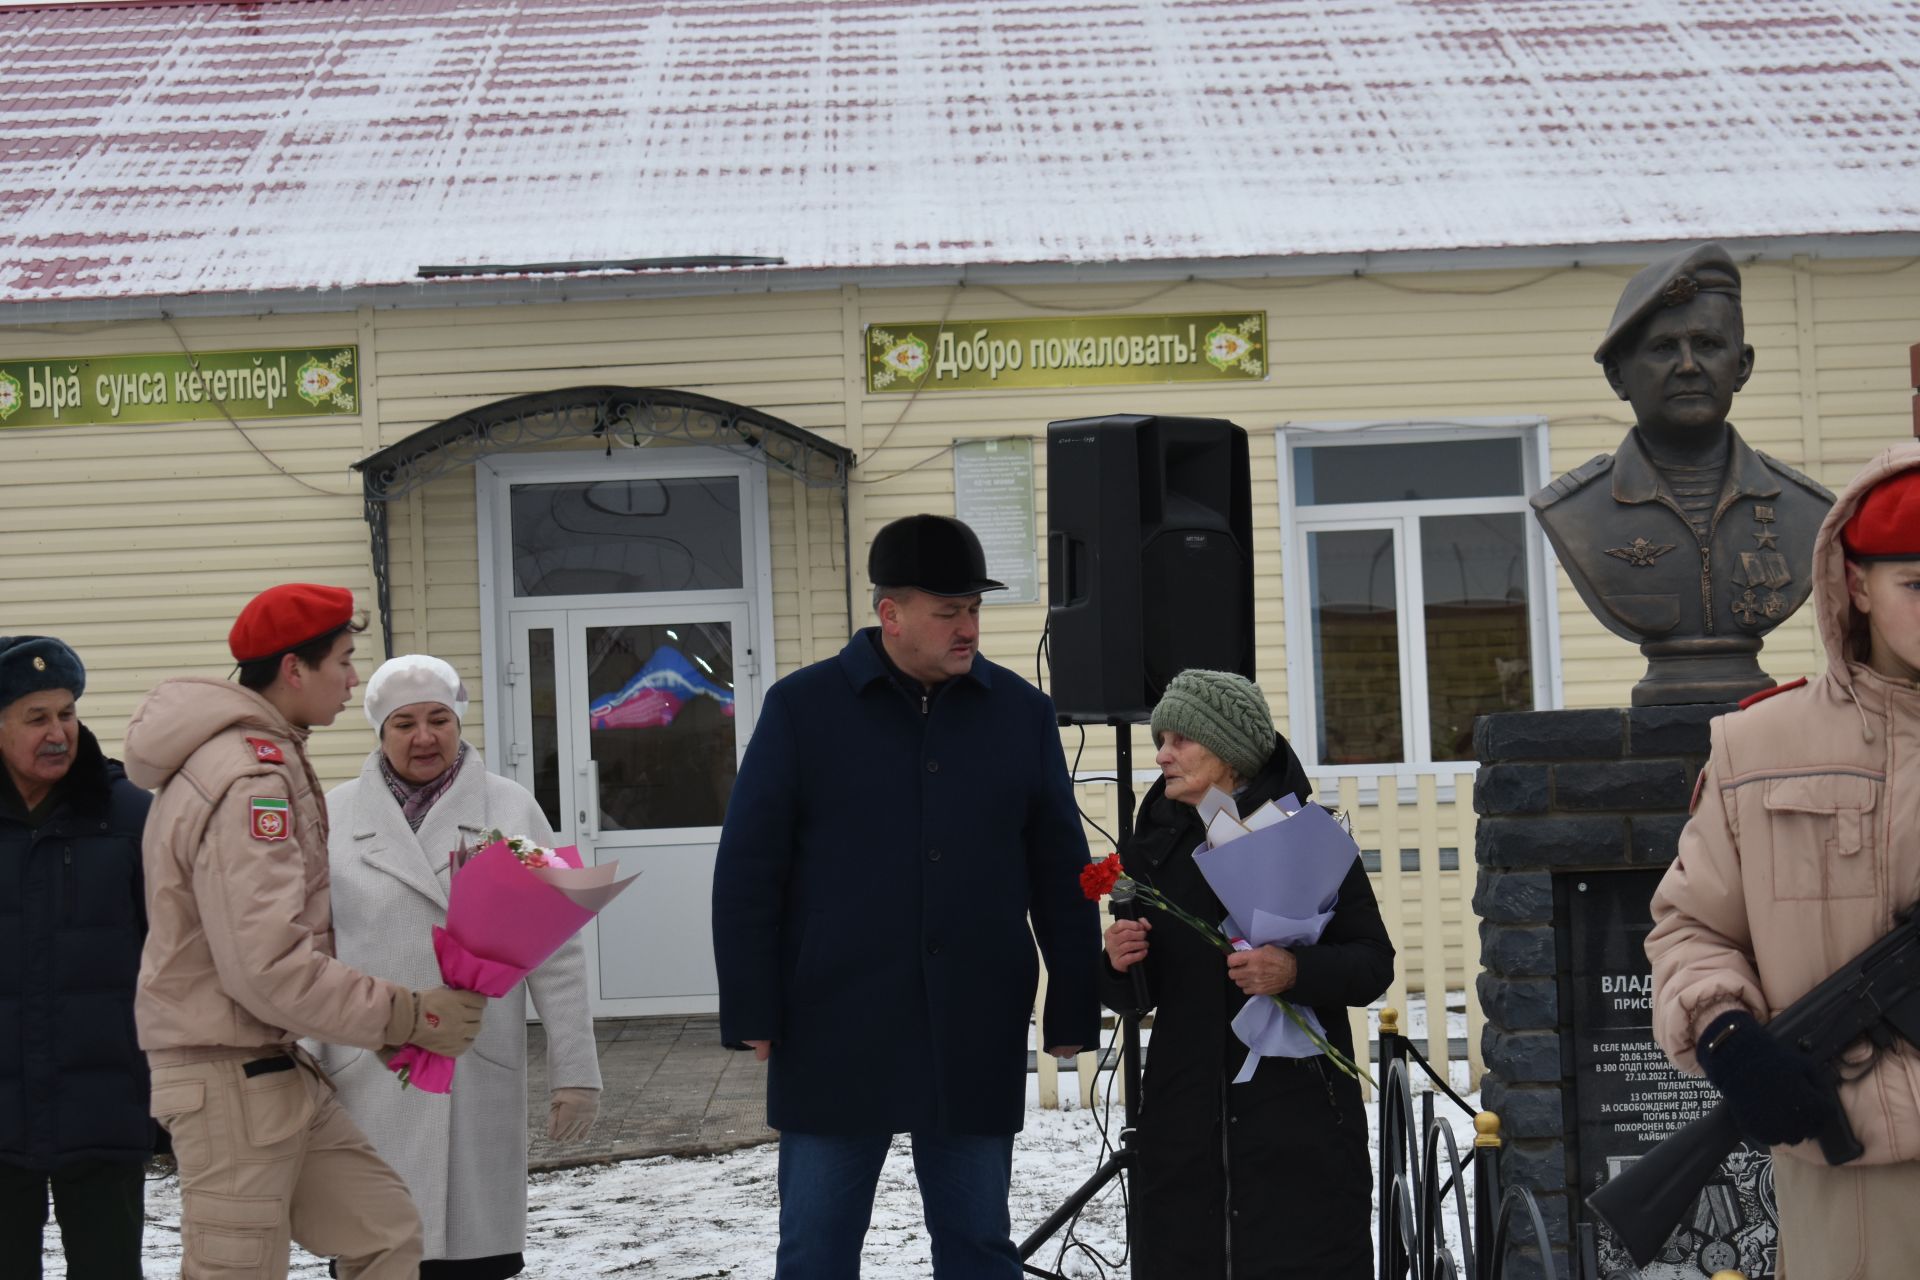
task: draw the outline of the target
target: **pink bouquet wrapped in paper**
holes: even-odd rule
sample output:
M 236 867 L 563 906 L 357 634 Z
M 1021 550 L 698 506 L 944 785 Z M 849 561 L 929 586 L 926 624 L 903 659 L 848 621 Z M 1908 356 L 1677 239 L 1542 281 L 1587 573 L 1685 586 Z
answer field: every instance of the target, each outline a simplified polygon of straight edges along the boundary
M 582 867 L 576 847 L 545 849 L 521 837 L 509 837 L 495 831 L 490 842 L 476 852 L 454 850 L 447 923 L 433 928 L 433 946 L 445 984 L 497 998 L 504 995 L 575 935 L 637 877 L 616 880 L 618 865 Z M 435 1093 L 449 1093 L 455 1071 L 455 1060 L 408 1044 L 393 1056 L 387 1067 L 400 1075 L 402 1083 Z

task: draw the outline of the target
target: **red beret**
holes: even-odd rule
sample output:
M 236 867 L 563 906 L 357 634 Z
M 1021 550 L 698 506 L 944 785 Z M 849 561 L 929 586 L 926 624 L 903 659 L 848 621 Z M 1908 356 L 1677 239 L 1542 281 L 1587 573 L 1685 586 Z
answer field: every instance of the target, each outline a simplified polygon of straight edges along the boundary
M 247 662 L 280 655 L 349 623 L 354 613 L 353 595 L 349 589 L 315 584 L 293 583 L 272 587 L 255 597 L 243 608 L 229 633 L 230 651 L 237 662 Z
M 1867 493 L 1841 531 L 1842 544 L 1848 555 L 1857 560 L 1885 559 L 1892 560 L 1920 560 L 1920 470 L 1907 470 L 1883 480 Z

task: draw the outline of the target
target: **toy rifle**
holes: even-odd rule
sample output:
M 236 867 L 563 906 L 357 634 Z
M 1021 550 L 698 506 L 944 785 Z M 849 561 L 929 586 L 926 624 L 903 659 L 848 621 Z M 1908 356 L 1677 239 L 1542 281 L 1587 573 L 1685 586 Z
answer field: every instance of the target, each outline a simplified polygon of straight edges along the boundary
M 1892 1047 L 1896 1036 L 1920 1048 L 1920 911 L 1901 917 L 1893 930 L 1777 1015 L 1764 1029 L 1815 1063 L 1832 1100 L 1832 1122 L 1816 1135 L 1828 1164 L 1841 1166 L 1864 1152 L 1840 1104 L 1841 1054 L 1864 1036 L 1880 1051 Z M 1699 1193 L 1742 1139 L 1729 1105 L 1723 1100 L 1704 1116 L 1665 1139 L 1589 1196 L 1586 1204 L 1619 1238 L 1637 1266 L 1646 1266 L 1656 1256 Z

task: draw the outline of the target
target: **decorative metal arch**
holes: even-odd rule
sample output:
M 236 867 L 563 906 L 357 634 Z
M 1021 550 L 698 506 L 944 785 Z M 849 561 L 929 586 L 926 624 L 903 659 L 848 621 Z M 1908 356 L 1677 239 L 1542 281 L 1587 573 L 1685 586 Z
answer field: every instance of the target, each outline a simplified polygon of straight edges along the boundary
M 855 457 L 851 451 L 802 428 L 759 411 L 698 394 L 665 389 L 587 386 L 530 394 L 482 406 L 423 429 L 352 464 L 362 474 L 365 518 L 370 526 L 377 599 L 385 651 L 392 653 L 388 504 L 430 482 L 493 454 L 543 447 L 558 442 L 591 437 L 606 441 L 608 457 L 616 440 L 638 445 L 651 438 L 721 448 L 784 472 L 810 488 L 839 490 L 849 625 L 852 632 L 852 584 L 846 486 Z

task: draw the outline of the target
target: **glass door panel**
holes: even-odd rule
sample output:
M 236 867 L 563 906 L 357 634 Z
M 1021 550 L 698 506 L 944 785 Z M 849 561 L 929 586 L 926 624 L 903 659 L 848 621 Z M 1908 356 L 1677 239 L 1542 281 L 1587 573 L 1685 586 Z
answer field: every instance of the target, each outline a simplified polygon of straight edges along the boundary
M 753 658 L 746 605 L 662 605 L 632 608 L 568 610 L 566 634 L 571 694 L 566 717 L 573 748 L 573 814 L 583 850 L 596 865 L 618 860 L 622 874 L 641 878 L 597 920 L 594 956 L 599 1008 L 630 1012 L 711 1008 L 717 989 L 710 931 L 711 883 L 720 828 L 751 724 Z
M 513 591 L 517 597 L 569 596 L 740 589 L 746 585 L 740 477 L 722 475 L 661 478 L 628 478 L 511 485 L 509 497 Z
M 1402 626 L 1395 529 L 1381 527 L 1309 531 L 1305 534 L 1316 702 L 1317 759 L 1321 766 L 1400 763 L 1406 759 L 1405 729 L 1402 705 Z
M 597 830 L 602 833 L 720 826 L 737 769 L 738 747 L 735 711 L 734 626 L 729 620 L 588 626 L 584 632 L 588 757 L 597 768 Z
M 558 648 L 566 632 L 566 614 L 522 614 L 512 620 L 508 681 L 513 709 L 504 760 L 488 763 L 532 792 L 551 826 L 568 844 L 573 840 L 572 788 L 568 785 L 571 749 L 560 691 L 568 687 L 569 675 Z

